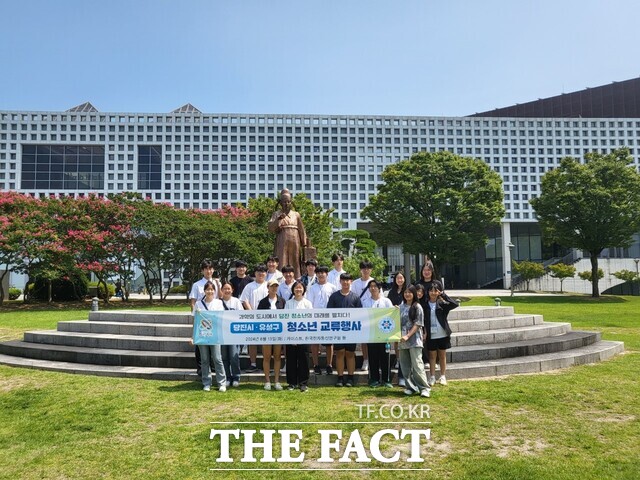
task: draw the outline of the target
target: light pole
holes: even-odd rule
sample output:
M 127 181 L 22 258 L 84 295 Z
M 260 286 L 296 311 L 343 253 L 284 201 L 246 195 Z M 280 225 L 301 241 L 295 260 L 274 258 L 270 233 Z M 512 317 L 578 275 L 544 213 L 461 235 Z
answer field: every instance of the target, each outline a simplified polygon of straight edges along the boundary
M 510 258 L 509 257 L 510 263 L 510 268 L 509 272 L 510 276 L 510 296 L 512 297 L 514 296 L 513 279 L 513 274 L 512 270 L 513 266 L 513 252 L 515 248 L 515 245 L 511 242 L 509 242 L 508 246 Z

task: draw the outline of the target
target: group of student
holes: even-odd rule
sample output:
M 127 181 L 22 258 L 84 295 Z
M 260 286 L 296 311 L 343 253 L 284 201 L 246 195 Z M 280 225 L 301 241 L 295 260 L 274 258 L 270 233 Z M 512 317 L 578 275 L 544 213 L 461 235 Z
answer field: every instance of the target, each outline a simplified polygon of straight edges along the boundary
M 194 284 L 189 297 L 193 312 L 200 310 L 312 309 L 337 308 L 399 308 L 401 321 L 401 341 L 393 345 L 398 359 L 398 383 L 407 395 L 419 394 L 429 398 L 431 388 L 436 382 L 436 361 L 440 368 L 439 384 L 446 385 L 446 350 L 451 347 L 448 313 L 459 304 L 446 294 L 441 282 L 433 278 L 434 270 L 432 263 L 428 260 L 421 270 L 421 278 L 413 285 L 408 285 L 403 272 L 397 272 L 385 297 L 381 283 L 371 276 L 373 264 L 367 261 L 360 262 L 361 276 L 355 280 L 343 269 L 344 257 L 337 252 L 332 258 L 334 268 L 330 272 L 327 266 L 318 266 L 317 261 L 312 259 L 305 261 L 306 273 L 296 280 L 293 267 L 288 265 L 278 271 L 279 259 L 275 256 L 268 257 L 266 263 L 254 267 L 254 279 L 247 274 L 247 264 L 242 261 L 235 262 L 236 276 L 229 281 L 213 278 L 214 265 L 209 259 L 201 263 L 203 278 Z M 211 363 L 214 367 L 219 392 L 225 392 L 228 386 L 238 387 L 240 380 L 240 345 L 198 345 L 196 349 L 196 361 L 205 392 L 211 390 Z M 369 370 L 369 387 L 391 387 L 390 345 L 381 343 L 363 344 L 362 348 L 363 360 L 362 370 Z M 326 375 L 333 374 L 333 358 L 335 354 L 336 387 L 353 387 L 356 364 L 356 344 L 328 344 L 326 348 Z M 285 352 L 287 389 L 307 392 L 310 368 L 307 345 L 285 345 Z M 284 390 L 280 381 L 282 345 L 262 345 L 264 390 Z M 310 345 L 314 374 L 321 375 L 323 371 L 319 364 L 320 345 Z M 257 371 L 257 345 L 248 345 L 249 365 L 248 373 Z M 274 384 L 271 383 L 270 368 L 273 356 Z M 425 370 L 425 364 L 429 365 L 429 374 Z

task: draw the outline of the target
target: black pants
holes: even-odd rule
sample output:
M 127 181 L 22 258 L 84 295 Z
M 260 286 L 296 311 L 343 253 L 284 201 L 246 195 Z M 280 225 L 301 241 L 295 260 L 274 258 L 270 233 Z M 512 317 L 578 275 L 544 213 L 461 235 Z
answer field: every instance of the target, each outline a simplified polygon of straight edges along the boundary
M 286 364 L 286 373 L 287 383 L 290 385 L 307 385 L 309 377 L 308 345 L 287 345 L 285 354 Z
M 195 345 L 195 354 L 196 366 L 198 371 L 201 370 L 201 358 L 200 351 L 198 345 Z
M 390 357 L 389 353 L 385 351 L 385 343 L 368 343 L 369 370 L 370 382 L 376 381 L 380 383 L 390 383 Z M 380 375 L 380 369 L 382 372 L 382 378 Z

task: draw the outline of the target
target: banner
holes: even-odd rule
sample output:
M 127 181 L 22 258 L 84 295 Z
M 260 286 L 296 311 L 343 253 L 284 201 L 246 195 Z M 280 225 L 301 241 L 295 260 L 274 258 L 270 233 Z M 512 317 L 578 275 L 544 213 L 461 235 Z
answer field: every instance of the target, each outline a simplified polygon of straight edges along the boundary
M 224 344 L 228 345 L 297 344 L 316 344 L 375 343 L 398 342 L 401 337 L 399 308 L 352 308 L 348 309 L 260 310 L 240 310 L 196 311 L 194 319 L 193 341 L 197 345 Z

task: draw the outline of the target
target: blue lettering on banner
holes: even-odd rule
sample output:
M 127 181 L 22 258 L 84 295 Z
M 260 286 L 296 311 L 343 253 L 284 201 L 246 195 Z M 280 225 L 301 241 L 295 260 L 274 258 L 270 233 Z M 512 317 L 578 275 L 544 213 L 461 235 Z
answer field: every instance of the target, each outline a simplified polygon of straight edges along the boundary
M 230 326 L 232 333 L 282 333 L 282 327 L 281 323 L 277 322 L 246 322 L 240 323 L 232 322 Z
M 358 321 L 322 321 L 320 324 L 320 331 L 323 332 L 355 331 L 362 331 L 362 323 L 359 319 Z M 289 325 L 295 325 L 291 322 L 288 326 L 288 331 L 297 331 L 289 329 Z M 300 331 L 313 331 L 311 330 L 297 330 Z

